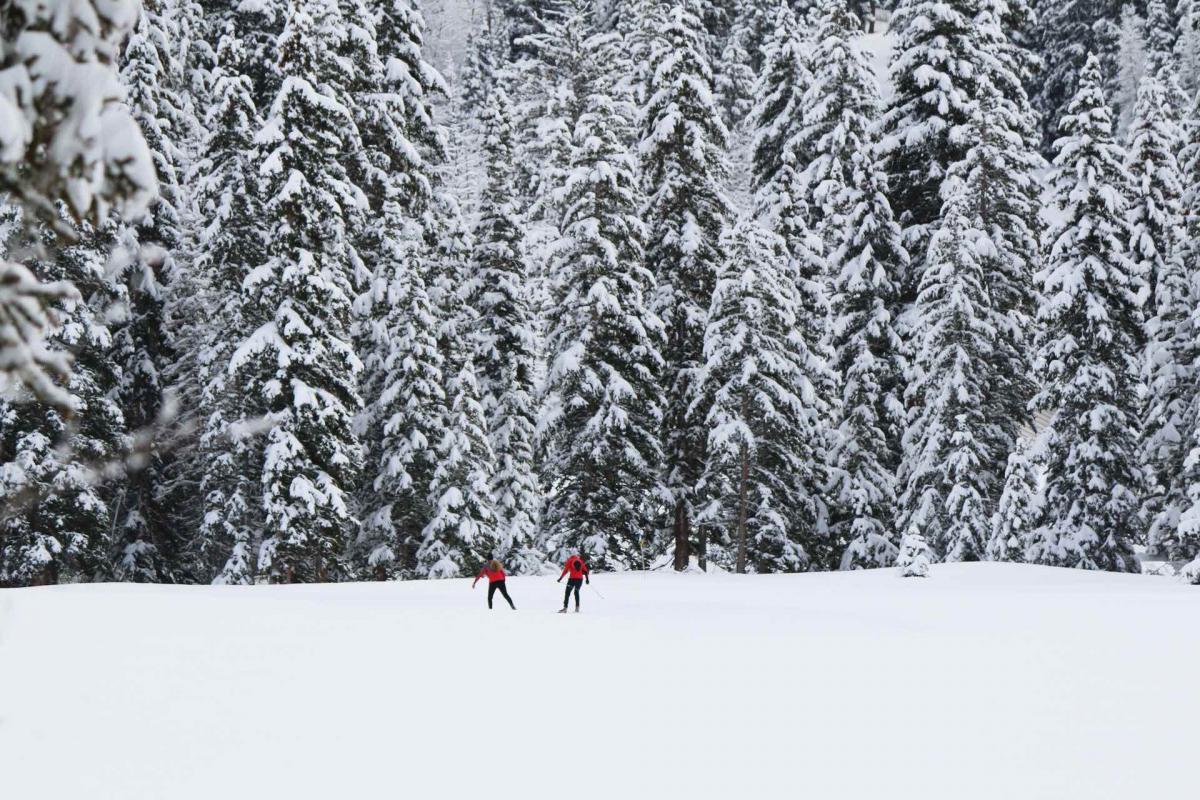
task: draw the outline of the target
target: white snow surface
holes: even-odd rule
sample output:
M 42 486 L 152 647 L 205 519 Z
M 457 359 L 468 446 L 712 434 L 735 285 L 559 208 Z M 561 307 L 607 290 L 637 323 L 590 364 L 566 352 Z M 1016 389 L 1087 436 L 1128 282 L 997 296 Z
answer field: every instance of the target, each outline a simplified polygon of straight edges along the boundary
M 774 576 L 639 573 L 594 576 L 580 615 L 555 615 L 562 589 L 549 577 L 508 579 L 518 611 L 485 609 L 485 588 L 462 580 L 299 587 L 174 587 L 94 585 L 0 591 L 0 774 L 4 797 L 32 800 L 441 797 L 538 798 L 1009 798 L 1058 800 L 1192 796 L 1200 709 L 1200 590 L 1166 578 L 1104 574 L 1000 564 L 935 565 L 929 578 L 900 579 L 894 571 Z

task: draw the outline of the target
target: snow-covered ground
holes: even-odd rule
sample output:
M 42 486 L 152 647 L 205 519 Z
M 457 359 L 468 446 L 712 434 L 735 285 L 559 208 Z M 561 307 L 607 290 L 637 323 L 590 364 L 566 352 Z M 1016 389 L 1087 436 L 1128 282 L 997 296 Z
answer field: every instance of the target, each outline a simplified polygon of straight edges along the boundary
M 554 615 L 562 589 L 549 578 L 511 578 L 517 611 L 484 608 L 484 587 L 460 581 L 297 587 L 212 588 L 103 585 L 0 591 L 0 797 L 24 800 L 236 798 L 869 798 L 1081 800 L 1194 796 L 1200 725 L 1200 590 L 1163 578 L 1098 574 L 1009 565 L 936 566 L 930 579 L 899 579 L 894 572 L 768 576 L 644 574 L 597 575 L 581 615 Z

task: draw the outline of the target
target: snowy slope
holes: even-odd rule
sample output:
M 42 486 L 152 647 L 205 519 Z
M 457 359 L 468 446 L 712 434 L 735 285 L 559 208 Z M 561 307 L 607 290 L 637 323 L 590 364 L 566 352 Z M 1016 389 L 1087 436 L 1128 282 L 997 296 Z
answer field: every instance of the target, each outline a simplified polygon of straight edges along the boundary
M 981 564 L 936 567 L 930 580 L 898 579 L 893 572 L 775 576 L 633 574 L 596 576 L 582 615 L 555 616 L 560 587 L 550 578 L 514 578 L 509 586 L 520 611 L 484 609 L 483 588 L 461 581 L 243 588 L 80 586 L 0 592 L 0 797 L 25 799 L 490 797 L 537 798 L 1010 798 L 1055 800 L 1192 796 L 1200 709 L 1200 591 L 1160 578 Z

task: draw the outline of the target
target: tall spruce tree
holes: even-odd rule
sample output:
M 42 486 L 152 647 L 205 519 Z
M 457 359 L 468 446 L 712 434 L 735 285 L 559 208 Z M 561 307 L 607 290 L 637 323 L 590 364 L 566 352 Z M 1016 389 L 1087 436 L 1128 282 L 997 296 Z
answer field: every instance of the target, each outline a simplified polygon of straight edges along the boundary
M 1178 519 L 1180 497 L 1167 498 L 1174 475 L 1180 471 L 1183 454 L 1180 450 L 1187 409 L 1193 389 L 1183 374 L 1191 330 L 1190 321 L 1194 301 L 1186 264 L 1175 253 L 1182 235 L 1180 209 L 1183 187 L 1177 156 L 1182 136 L 1162 78 L 1166 70 L 1145 76 L 1138 94 L 1125 163 L 1133 183 L 1130 211 L 1132 257 L 1141 278 L 1149 285 L 1144 366 L 1146 393 L 1141 418 L 1142 448 L 1141 459 L 1145 468 L 1144 513 L 1153 531 Z
M 1117 571 L 1139 571 L 1131 542 L 1139 525 L 1137 493 L 1141 478 L 1137 455 L 1137 400 L 1145 283 L 1127 254 L 1130 230 L 1126 217 L 1130 182 L 1121 148 L 1112 139 L 1112 112 L 1105 103 L 1099 58 L 1089 56 L 1077 92 L 1062 122 L 1050 197 L 1064 216 L 1050 233 L 1047 265 L 1040 275 L 1045 299 L 1039 314 L 1043 326 L 1034 367 L 1044 383 L 1035 400 L 1038 408 L 1052 414 L 1045 461 L 1046 492 L 1043 524 L 1035 533 L 1027 558 L 1035 563 Z
M 693 542 L 697 495 L 705 458 L 707 409 L 696 404 L 708 309 L 718 270 L 725 257 L 720 238 L 730 212 L 721 186 L 726 173 L 724 153 L 727 134 L 712 96 L 712 75 L 705 51 L 701 23 L 687 4 L 673 5 L 652 42 L 650 77 L 642 119 L 641 161 L 647 200 L 644 216 L 648 226 L 646 258 L 658 270 L 655 309 L 666 325 L 664 391 L 666 402 L 664 413 L 666 483 L 669 494 L 675 569 L 686 570 L 695 546 L 698 558 L 706 557 L 704 547 Z
M 177 28 L 158 3 L 148 3 L 128 43 L 121 72 L 128 103 L 150 147 L 159 181 L 160 195 L 142 220 L 118 231 L 116 252 L 108 270 L 121 297 L 115 317 L 113 359 L 121 367 L 117 398 L 130 432 L 146 438 L 167 412 L 169 371 L 177 356 L 171 343 L 166 306 L 181 268 L 176 255 L 182 244 L 183 211 L 187 203 L 182 178 L 199 124 L 191 115 L 190 85 L 169 36 Z M 118 492 L 116 530 L 120 532 L 114 555 L 114 576 L 122 581 L 171 582 L 184 578 L 184 538 L 168 512 L 163 491 L 172 456 L 151 443 Z
M 988 364 L 995 358 L 995 345 L 1002 323 L 988 293 L 985 259 L 994 249 L 982 222 L 973 214 L 971 182 L 950 181 L 943 223 L 933 237 L 914 312 L 913 359 L 908 390 L 909 424 L 904 436 L 904 456 L 899 475 L 904 487 L 899 501 L 898 530 L 920 529 L 940 560 L 969 561 L 982 559 L 990 532 L 989 471 L 998 457 L 989 447 L 994 440 L 984 408 L 990 393 Z
M 992 521 L 991 538 L 987 546 L 987 558 L 992 561 L 1011 562 L 1024 562 L 1031 543 L 1031 536 L 1039 523 L 1039 507 L 1038 478 L 1036 464 L 1029 447 L 1024 441 L 1019 441 L 1016 448 L 1009 456 L 1005 473 L 1004 486 Z
M 562 190 L 562 236 L 552 259 L 553 308 L 561 309 L 548 329 L 547 346 L 549 362 L 540 435 L 544 452 L 543 485 L 547 488 L 541 539 L 548 557 L 555 562 L 580 551 L 600 568 L 646 568 L 653 559 L 663 453 L 659 438 L 664 404 L 658 381 L 663 368 L 664 327 L 653 311 L 654 277 L 645 263 L 643 247 L 646 231 L 641 216 L 644 199 L 638 183 L 636 158 L 627 146 L 636 113 L 623 85 L 607 71 L 624 42 L 618 34 L 596 34 L 585 42 L 584 110 L 574 131 L 570 174 Z
M 447 156 L 444 135 L 434 118 L 433 99 L 446 89 L 441 77 L 422 55 L 424 29 L 420 15 L 408 0 L 379 0 L 372 4 L 378 65 L 382 68 L 364 88 L 381 90 L 388 101 L 372 105 L 360 124 L 365 145 L 375 154 L 368 165 L 376 171 L 371 199 L 383 224 L 359 239 L 360 254 L 370 275 L 354 304 L 358 317 L 356 342 L 364 364 L 362 384 L 365 405 L 357 423 L 367 449 L 366 467 L 358 500 L 362 521 L 353 550 L 359 573 L 379 580 L 414 575 L 417 568 L 417 551 L 434 510 L 430 495 L 443 432 L 445 393 L 444 357 L 439 346 L 439 320 L 428 290 L 428 278 L 437 271 L 434 210 L 439 174 Z
M 952 166 L 949 175 L 964 182 L 970 216 L 980 225 L 989 247 L 976 255 L 983 267 L 985 293 L 979 313 L 989 315 L 996 329 L 985 382 L 989 389 L 982 409 L 987 450 L 996 461 L 985 465 L 982 474 L 988 504 L 998 501 L 1003 479 L 1002 462 L 1014 449 L 1023 429 L 1034 423 L 1028 406 L 1035 390 L 1031 360 L 1036 311 L 1034 276 L 1041 268 L 1041 249 L 1038 236 L 1041 184 L 1038 176 L 1044 164 L 1036 149 L 1035 121 L 1022 90 L 1007 98 L 989 81 L 982 83 L 967 134 L 972 144 L 962 161 Z M 997 20 L 984 13 L 975 18 L 982 33 Z
M 351 215 L 367 205 L 364 194 L 351 180 L 339 156 L 361 147 L 351 109 L 347 108 L 344 63 L 338 57 L 345 24 L 334 0 L 302 3 L 290 1 L 279 47 L 282 84 L 256 141 L 266 156 L 261 167 L 265 207 L 271 226 L 265 262 L 252 268 L 242 287 L 264 321 L 240 346 L 230 361 L 244 392 L 260 402 L 265 413 L 264 452 L 259 466 L 265 533 L 259 556 L 259 572 L 276 582 L 321 581 L 337 577 L 352 522 L 349 494 L 360 462 L 358 442 L 351 425 L 360 405 L 357 380 L 361 365 L 350 341 L 350 310 L 352 291 Z
M 1054 3 L 1039 3 L 1037 24 L 1033 35 L 1037 51 L 1043 56 L 1045 63 L 1034 100 L 1043 122 L 1043 150 L 1048 152 L 1058 135 L 1059 121 L 1080 84 L 1081 72 L 1090 53 L 1099 59 L 1104 86 L 1111 87 L 1116 77 L 1117 43 L 1123 0 L 1066 0 Z
M 813 403 L 818 394 L 813 377 L 823 375 L 823 365 L 794 332 L 800 308 L 795 284 L 789 279 L 786 250 L 781 239 L 746 219 L 729 232 L 725 246 L 728 257 L 719 274 L 705 338 L 706 361 L 702 391 L 709 429 L 704 489 L 708 502 L 697 521 L 720 532 L 719 543 L 731 545 L 735 571 L 776 572 L 826 567 L 841 554 L 829 537 L 827 510 L 820 483 L 824 476 L 817 452 L 824 442 L 825 409 Z
M 859 26 L 852 14 L 838 3 L 824 3 L 812 63 L 815 79 L 804 96 L 806 123 L 799 138 L 803 150 L 820 153 L 807 168 L 802 184 L 816 190 L 821 238 L 830 253 L 832 300 L 831 350 L 840 396 L 830 447 L 833 540 L 846 544 L 840 563 L 844 569 L 889 565 L 896 555 L 896 541 L 891 532 L 896 492 L 894 478 L 904 414 L 900 383 L 902 366 L 901 343 L 894 327 L 893 309 L 899 297 L 899 279 L 909 260 L 886 196 L 886 180 L 880 169 L 875 121 L 879 110 L 878 90 L 869 64 L 850 42 Z
M 514 160 L 515 150 L 512 111 L 507 95 L 498 87 L 482 113 L 487 180 L 480 203 L 479 220 L 474 230 L 469 301 L 477 321 L 475 358 L 489 441 L 495 461 L 491 492 L 496 502 L 498 551 L 505 554 L 510 566 L 520 571 L 537 571 L 540 561 L 533 549 L 540 494 L 532 458 L 537 414 L 535 407 L 535 362 L 538 346 L 530 300 L 529 266 L 524 244 L 525 234 L 514 203 Z
M 195 323 L 176 332 L 177 347 L 193 363 L 174 368 L 194 371 L 195 376 L 176 376 L 177 384 L 193 379 L 198 387 L 198 441 L 182 466 L 191 466 L 200 500 L 198 528 L 192 553 L 205 577 L 220 583 L 241 584 L 254 580 L 262 528 L 262 508 L 254 501 L 260 492 L 253 464 L 261 462 L 260 442 L 254 437 L 241 435 L 239 423 L 262 415 L 262 403 L 244 391 L 245 383 L 234 379 L 228 369 L 234 348 L 265 321 L 259 308 L 242 291 L 243 280 L 266 258 L 267 232 L 254 138 L 262 126 L 246 61 L 251 57 L 236 18 L 224 23 L 217 46 L 217 63 L 212 76 L 212 105 L 206 121 L 208 132 L 196 163 L 195 200 L 198 222 L 193 244 L 199 294 L 204 298 L 204 312 L 214 321 L 211 326 Z M 199 314 L 195 306 L 178 310 L 183 313 Z M 180 481 L 188 486 L 186 474 Z
M 873 138 L 870 130 L 879 115 L 878 91 L 872 65 L 853 40 L 862 26 L 844 2 L 826 0 L 821 3 L 814 46 L 810 58 L 812 81 L 802 97 L 802 126 L 790 147 L 812 159 L 803 168 L 801 187 L 805 195 L 811 198 L 809 224 L 828 249 L 836 246 L 840 237 L 840 217 L 847 193 L 853 190 L 854 155 Z
M 1019 90 L 1020 79 L 1005 56 L 1003 32 L 991 25 L 976 25 L 976 18 L 983 5 L 977 0 L 901 0 L 892 23 L 900 39 L 889 69 L 896 89 L 882 120 L 892 205 L 905 232 L 905 242 L 913 255 L 912 272 L 906 278 L 906 292 L 910 299 L 919 284 L 930 238 L 939 223 L 943 205 L 942 185 L 952 165 L 962 160 L 970 144 L 961 132 L 970 121 L 982 81 L 990 81 L 998 91 Z

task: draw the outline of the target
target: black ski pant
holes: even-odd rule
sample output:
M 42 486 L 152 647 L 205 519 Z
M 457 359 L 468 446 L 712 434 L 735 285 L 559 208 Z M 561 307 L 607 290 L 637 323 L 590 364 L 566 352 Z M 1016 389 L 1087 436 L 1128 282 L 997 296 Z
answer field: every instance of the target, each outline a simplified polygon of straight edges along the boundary
M 497 590 L 509 604 L 511 608 L 515 609 L 513 602 L 506 589 L 505 581 L 501 580 L 496 582 L 489 583 L 488 592 L 488 607 L 490 610 L 493 606 L 493 598 Z
M 563 608 L 566 609 L 572 592 L 574 592 L 575 606 L 577 610 L 580 605 L 580 588 L 583 583 L 583 579 L 568 579 L 564 597 Z

